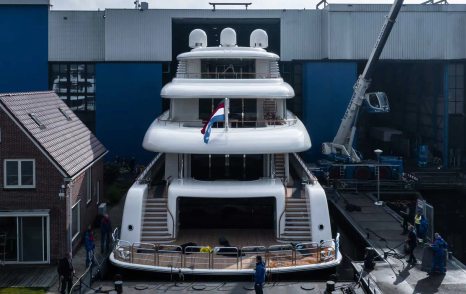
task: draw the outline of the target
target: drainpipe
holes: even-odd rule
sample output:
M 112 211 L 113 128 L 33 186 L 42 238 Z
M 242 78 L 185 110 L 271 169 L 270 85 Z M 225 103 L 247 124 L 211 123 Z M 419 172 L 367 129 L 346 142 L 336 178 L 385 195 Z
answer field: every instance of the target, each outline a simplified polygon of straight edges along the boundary
M 70 178 L 65 178 L 64 180 L 66 189 L 67 197 L 67 207 L 68 205 L 67 213 L 64 215 L 67 215 L 65 224 L 68 224 L 68 250 L 72 255 L 73 250 L 72 241 L 72 228 L 71 224 L 72 218 L 72 209 L 71 205 L 72 191 L 72 183 Z

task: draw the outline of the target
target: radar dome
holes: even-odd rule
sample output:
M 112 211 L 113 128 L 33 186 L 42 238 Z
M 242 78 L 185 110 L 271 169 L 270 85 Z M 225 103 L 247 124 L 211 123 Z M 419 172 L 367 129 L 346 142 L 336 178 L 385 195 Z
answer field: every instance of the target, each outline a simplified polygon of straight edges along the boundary
M 250 47 L 267 48 L 268 46 L 268 36 L 266 32 L 264 30 L 260 29 L 257 29 L 253 31 L 250 36 Z
M 193 48 L 203 47 L 207 47 L 207 36 L 205 32 L 203 30 L 199 29 L 196 29 L 192 31 L 189 36 L 189 47 L 195 49 Z
M 232 47 L 236 46 L 236 33 L 234 29 L 230 28 L 226 28 L 222 30 L 220 36 L 220 45 L 223 47 Z

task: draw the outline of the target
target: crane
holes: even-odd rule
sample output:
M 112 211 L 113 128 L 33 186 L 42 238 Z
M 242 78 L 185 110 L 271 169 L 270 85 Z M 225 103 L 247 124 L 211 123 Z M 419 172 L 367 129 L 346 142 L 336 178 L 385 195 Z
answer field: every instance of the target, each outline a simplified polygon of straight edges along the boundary
M 356 126 L 360 109 L 364 102 L 370 112 L 379 113 L 389 112 L 389 107 L 388 100 L 385 94 L 381 92 L 367 93 L 366 92 L 370 85 L 372 76 L 374 72 L 376 64 L 378 61 L 403 3 L 403 0 L 395 0 L 391 7 L 389 14 L 386 19 L 362 74 L 360 75 L 353 88 L 353 93 L 349 104 L 346 110 L 336 135 L 332 142 L 326 142 L 322 144 L 322 153 L 330 157 L 334 160 L 352 163 L 358 163 L 362 160 L 361 156 L 353 147 L 353 143 L 356 131 Z

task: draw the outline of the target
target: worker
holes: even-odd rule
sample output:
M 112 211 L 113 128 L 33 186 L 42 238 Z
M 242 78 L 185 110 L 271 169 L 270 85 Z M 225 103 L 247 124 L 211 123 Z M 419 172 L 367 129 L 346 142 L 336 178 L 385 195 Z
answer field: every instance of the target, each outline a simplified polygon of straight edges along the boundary
M 431 247 L 433 250 L 433 258 L 431 270 L 428 274 L 438 273 L 442 273 L 442 274 L 446 273 L 446 250 L 448 247 L 448 245 L 440 235 L 439 233 L 435 233 L 434 236 L 434 241 Z
M 262 294 L 263 292 L 263 285 L 265 281 L 265 277 L 266 273 L 265 264 L 262 260 L 262 256 L 258 255 L 257 257 L 256 255 L 256 266 L 254 276 L 254 285 L 255 293 L 258 294 Z
M 409 258 L 407 261 L 409 263 L 414 265 L 417 264 L 417 260 L 414 254 L 414 251 L 417 245 L 417 238 L 416 233 L 413 226 L 411 225 L 409 225 L 408 230 L 409 230 L 408 237 L 406 241 Z

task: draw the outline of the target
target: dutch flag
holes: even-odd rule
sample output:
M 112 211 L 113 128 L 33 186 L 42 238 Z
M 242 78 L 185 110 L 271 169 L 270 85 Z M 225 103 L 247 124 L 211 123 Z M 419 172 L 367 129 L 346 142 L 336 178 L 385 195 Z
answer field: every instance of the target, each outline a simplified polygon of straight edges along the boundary
M 204 134 L 204 143 L 208 143 L 210 137 L 211 129 L 212 125 L 217 122 L 224 121 L 225 121 L 225 106 L 224 102 L 221 102 L 213 112 L 209 119 L 205 124 L 201 131 L 202 134 Z

